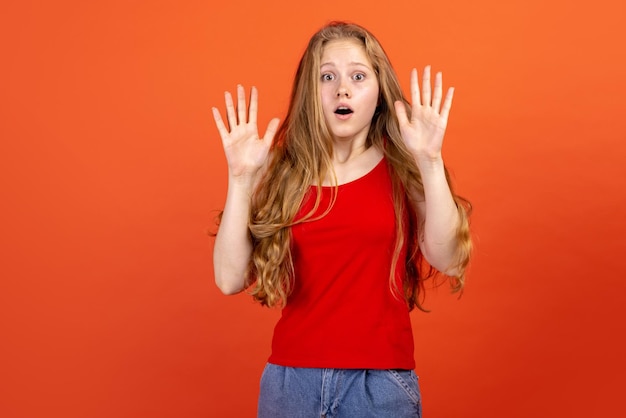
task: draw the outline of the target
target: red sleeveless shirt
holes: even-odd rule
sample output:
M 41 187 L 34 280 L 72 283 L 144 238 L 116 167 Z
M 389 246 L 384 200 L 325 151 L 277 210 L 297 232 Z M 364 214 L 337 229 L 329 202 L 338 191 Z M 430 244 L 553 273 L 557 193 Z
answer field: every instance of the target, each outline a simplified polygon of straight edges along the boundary
M 403 298 L 401 280 L 405 272 L 404 262 L 406 245 L 402 249 L 395 272 L 401 294 L 395 297 L 390 288 L 389 279 L 393 252 L 395 245 L 395 219 L 392 196 L 392 186 L 387 164 L 384 158 L 375 168 L 361 178 L 339 186 L 336 200 L 330 212 L 318 220 L 303 222 L 292 227 L 292 253 L 295 274 L 293 291 L 274 330 L 270 363 L 294 367 L 332 368 L 411 369 L 415 367 L 413 337 L 407 305 Z M 313 208 L 317 189 L 311 186 L 296 217 L 301 218 Z M 322 187 L 322 200 L 316 214 L 321 214 L 328 207 L 334 187 Z

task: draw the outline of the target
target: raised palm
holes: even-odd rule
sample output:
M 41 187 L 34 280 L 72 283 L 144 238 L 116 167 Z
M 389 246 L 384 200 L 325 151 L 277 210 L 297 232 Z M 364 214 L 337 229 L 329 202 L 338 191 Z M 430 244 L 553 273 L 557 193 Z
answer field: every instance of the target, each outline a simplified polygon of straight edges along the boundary
M 247 109 L 244 89 L 240 84 L 237 88 L 237 105 L 236 110 L 230 92 L 225 92 L 226 112 L 229 127 L 227 128 L 217 108 L 213 107 L 213 114 L 217 128 L 220 134 L 228 165 L 230 175 L 234 177 L 253 177 L 266 162 L 269 150 L 278 127 L 279 121 L 276 117 L 270 121 L 263 137 L 259 136 L 257 127 L 258 93 L 254 86 L 251 90 L 249 110 Z
M 418 82 L 417 70 L 413 69 L 411 73 L 411 118 L 408 118 L 404 103 L 397 101 L 395 107 L 403 140 L 419 164 L 437 160 L 441 158 L 441 150 L 449 113 L 452 103 L 454 88 L 449 88 L 442 104 L 442 73 L 437 73 L 435 77 L 434 89 L 431 93 L 430 66 L 426 66 L 424 70 L 421 93 Z

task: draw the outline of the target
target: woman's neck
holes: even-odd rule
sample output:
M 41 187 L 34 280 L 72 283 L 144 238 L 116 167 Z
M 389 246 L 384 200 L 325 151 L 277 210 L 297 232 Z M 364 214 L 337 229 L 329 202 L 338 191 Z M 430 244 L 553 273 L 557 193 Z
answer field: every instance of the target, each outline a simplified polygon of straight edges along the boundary
M 353 159 L 357 158 L 362 154 L 367 151 L 369 147 L 367 145 L 366 136 L 349 139 L 343 139 L 339 138 L 333 139 L 333 164 L 344 164 Z
M 322 184 L 325 186 L 331 186 L 335 184 L 333 180 L 333 172 L 336 177 L 337 184 L 344 184 L 352 181 L 364 175 L 375 167 L 383 157 L 383 153 L 379 148 L 374 146 L 368 147 L 364 147 L 351 149 L 349 153 L 337 154 L 334 149 L 333 156 L 332 172 L 328 173 Z M 345 156 L 345 159 L 340 158 Z

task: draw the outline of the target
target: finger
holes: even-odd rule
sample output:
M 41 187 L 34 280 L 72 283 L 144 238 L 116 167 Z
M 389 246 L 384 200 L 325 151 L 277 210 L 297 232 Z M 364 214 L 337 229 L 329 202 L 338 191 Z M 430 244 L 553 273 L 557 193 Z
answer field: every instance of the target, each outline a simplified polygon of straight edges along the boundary
M 231 93 L 229 92 L 225 92 L 225 96 L 226 108 L 227 118 L 229 125 L 230 130 L 234 129 L 236 127 L 237 123 L 235 112 L 234 105 Z
M 442 119 L 446 122 L 448 122 L 447 121 L 452 104 L 453 97 L 454 93 L 454 87 L 450 87 L 447 92 L 442 108 L 440 115 Z
M 257 123 L 258 101 L 258 93 L 256 87 L 252 86 L 250 96 L 249 117 L 249 121 L 252 125 Z
M 237 108 L 238 120 L 239 124 L 243 124 L 247 122 L 246 113 L 246 106 L 245 91 L 242 85 L 237 85 Z
M 427 106 L 431 105 L 431 96 L 430 65 L 427 65 L 424 70 L 423 78 L 422 83 L 422 105 Z
M 394 106 L 399 124 L 402 125 L 408 123 L 408 120 L 406 108 L 404 102 L 400 101 L 394 101 Z
M 264 143 L 265 142 L 271 144 L 276 133 L 277 132 L 280 120 L 277 118 L 273 118 L 269 123 L 263 138 Z
M 213 116 L 219 133 L 222 138 L 223 139 L 228 136 L 228 131 L 221 117 L 219 110 L 215 107 L 213 107 L 212 110 Z
M 413 107 L 419 106 L 421 103 L 420 92 L 418 80 L 418 76 L 417 69 L 413 68 L 411 72 L 410 80 L 411 96 L 411 102 Z
M 437 72 L 436 74 L 434 86 L 432 106 L 435 111 L 439 112 L 441 104 L 442 94 L 442 72 Z

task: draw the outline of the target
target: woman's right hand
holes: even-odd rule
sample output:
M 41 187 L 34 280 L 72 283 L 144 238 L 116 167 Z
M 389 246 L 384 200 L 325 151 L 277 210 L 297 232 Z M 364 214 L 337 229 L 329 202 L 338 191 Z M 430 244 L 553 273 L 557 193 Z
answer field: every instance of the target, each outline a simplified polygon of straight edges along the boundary
M 230 92 L 225 92 L 226 112 L 229 128 L 228 130 L 217 108 L 213 107 L 213 115 L 221 138 L 227 161 L 230 175 L 234 178 L 241 179 L 253 180 L 261 167 L 265 164 L 273 138 L 277 131 L 280 119 L 275 118 L 270 121 L 263 137 L 259 137 L 257 126 L 258 94 L 256 87 L 252 87 L 251 92 L 249 109 L 246 108 L 246 101 L 244 88 L 238 84 L 237 89 L 237 110 Z

